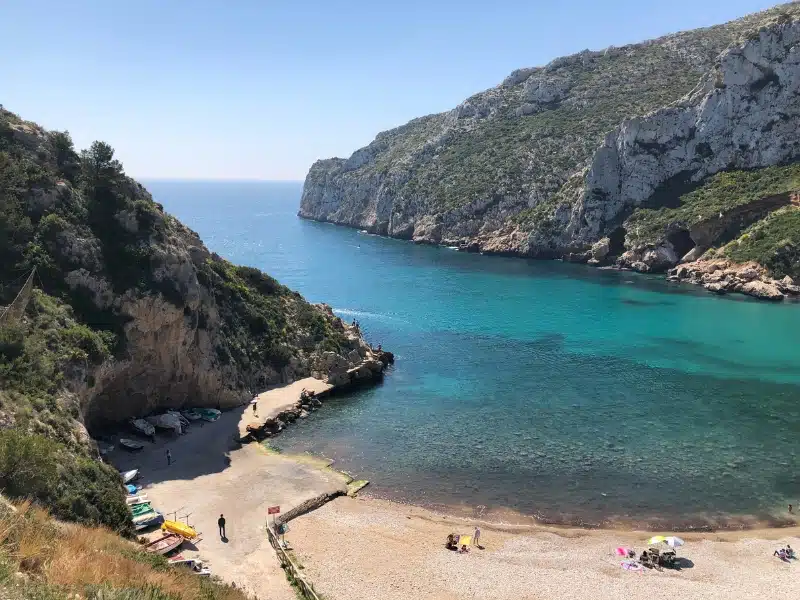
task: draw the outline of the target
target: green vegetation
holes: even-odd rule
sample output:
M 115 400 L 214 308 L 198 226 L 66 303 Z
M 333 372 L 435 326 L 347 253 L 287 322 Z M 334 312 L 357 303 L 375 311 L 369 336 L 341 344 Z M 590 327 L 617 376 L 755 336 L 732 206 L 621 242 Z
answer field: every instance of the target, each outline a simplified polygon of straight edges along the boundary
M 70 451 L 67 447 L 41 435 L 29 434 L 19 430 L 0 430 L 0 488 L 11 497 L 26 497 L 51 507 L 55 516 L 67 520 L 93 525 L 104 523 L 122 533 L 131 533 L 130 514 L 120 491 L 120 479 L 118 473 L 107 465 Z
M 114 360 L 132 355 L 124 327 L 130 319 L 119 299 L 132 304 L 143 297 L 159 296 L 183 311 L 186 324 L 209 332 L 218 364 L 233 387 L 257 383 L 256 379 L 269 365 L 277 371 L 302 354 L 342 348 L 346 341 L 335 320 L 257 269 L 235 266 L 207 252 L 196 235 L 164 212 L 141 185 L 126 176 L 110 145 L 96 141 L 86 150 L 77 153 L 68 132 L 48 132 L 0 107 L 0 308 L 11 304 L 34 266 L 36 270 L 33 289 L 22 315 L 0 320 L 0 490 L 15 498 L 32 498 L 60 518 L 91 524 L 101 523 L 125 534 L 130 529 L 119 475 L 99 461 L 82 423 L 87 404 L 110 401 L 92 396 L 96 376 Z M 35 475 L 18 466 L 24 463 L 37 466 Z
M 0 592 L 6 600 L 58 600 L 75 597 L 98 600 L 246 600 L 245 593 L 214 578 L 199 577 L 183 567 L 169 565 L 163 557 L 146 554 L 138 546 L 103 529 L 57 524 L 44 512 L 26 503 L 13 506 L 0 497 Z
M 234 361 L 240 364 L 271 364 L 276 370 L 286 366 L 295 354 L 297 346 L 327 350 L 339 351 L 345 343 L 344 333 L 334 329 L 330 321 L 324 318 L 322 314 L 302 299 L 300 295 L 279 284 L 276 280 L 254 268 L 237 266 L 220 259 L 211 259 L 197 270 L 200 282 L 213 290 L 219 307 L 223 333 L 226 344 L 218 346 L 218 356 L 223 363 Z
M 677 208 L 637 209 L 625 224 L 629 239 L 635 243 L 652 243 L 662 238 L 670 225 L 679 225 L 686 228 L 708 219 L 759 199 L 800 189 L 800 163 L 746 171 L 736 171 L 719 173 L 713 176 L 700 187 L 693 191 L 680 196 Z
M 395 206 L 401 214 L 407 204 L 418 215 L 420 202 L 425 203 L 424 213 L 434 214 L 476 203 L 483 205 L 512 200 L 515 206 L 508 211 L 518 224 L 540 227 L 558 204 L 568 200 L 563 188 L 575 173 L 584 168 L 606 134 L 626 119 L 644 114 L 679 100 L 696 86 L 702 76 L 713 70 L 716 59 L 729 45 L 744 41 L 769 22 L 787 22 L 800 15 L 800 4 L 784 5 L 719 26 L 685 32 L 657 40 L 596 52 L 588 51 L 556 60 L 531 75 L 527 82 L 511 82 L 475 95 L 456 111 L 418 118 L 403 126 L 378 135 L 374 143 L 355 153 L 351 163 L 358 168 L 345 170 L 342 161 L 330 161 L 323 169 L 334 169 L 342 187 L 356 184 L 357 180 L 390 173 L 397 176 L 387 182 Z M 536 91 L 539 85 L 557 92 L 537 98 Z
M 769 269 L 772 276 L 778 278 L 788 275 L 793 278 L 800 279 L 800 209 L 793 207 L 786 207 L 771 214 L 766 218 L 750 227 L 737 239 L 721 248 L 718 253 L 740 263 L 755 261 Z

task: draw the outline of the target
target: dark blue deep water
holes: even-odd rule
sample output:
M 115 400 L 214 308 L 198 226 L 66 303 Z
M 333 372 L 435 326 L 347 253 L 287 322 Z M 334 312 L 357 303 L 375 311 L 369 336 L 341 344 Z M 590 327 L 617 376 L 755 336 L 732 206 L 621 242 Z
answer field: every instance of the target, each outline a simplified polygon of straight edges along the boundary
M 337 466 L 372 481 L 372 494 L 428 505 L 507 508 L 553 521 L 594 524 L 616 521 L 639 524 L 732 524 L 753 518 L 773 522 L 786 514 L 786 503 L 800 504 L 800 305 L 774 305 L 737 298 L 717 298 L 697 289 L 666 283 L 664 279 L 558 263 L 482 256 L 365 235 L 354 230 L 297 219 L 301 185 L 294 183 L 150 182 L 148 186 L 158 202 L 199 233 L 209 247 L 232 261 L 261 268 L 314 301 L 326 301 L 346 320 L 359 319 L 369 341 L 396 352 L 397 364 L 382 386 L 335 399 L 278 438 L 278 446 L 288 451 L 309 451 L 336 459 Z

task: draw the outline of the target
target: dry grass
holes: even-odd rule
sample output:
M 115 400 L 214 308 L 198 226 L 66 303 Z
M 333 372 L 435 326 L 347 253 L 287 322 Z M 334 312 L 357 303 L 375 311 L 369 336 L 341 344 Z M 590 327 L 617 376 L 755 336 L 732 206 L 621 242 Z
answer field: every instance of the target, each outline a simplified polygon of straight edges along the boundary
M 56 522 L 44 511 L 27 503 L 17 505 L 16 512 L 0 507 L 0 558 L 15 571 L 25 574 L 30 585 L 38 587 L 35 596 L 40 597 L 42 585 L 50 588 L 51 595 L 78 594 L 84 597 L 97 596 L 98 589 L 124 591 L 124 597 L 131 599 L 173 598 L 177 600 L 245 600 L 246 596 L 238 589 L 199 577 L 179 568 L 170 567 L 163 558 L 146 555 L 134 544 L 105 529 Z

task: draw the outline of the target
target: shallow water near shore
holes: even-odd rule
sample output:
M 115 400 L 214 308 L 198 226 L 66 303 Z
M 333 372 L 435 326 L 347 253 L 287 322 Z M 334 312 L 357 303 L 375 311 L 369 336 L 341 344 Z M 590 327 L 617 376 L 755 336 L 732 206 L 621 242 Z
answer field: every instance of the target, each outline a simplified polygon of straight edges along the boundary
M 477 512 L 510 509 L 548 521 L 587 525 L 724 526 L 782 523 L 788 503 L 800 504 L 798 433 L 800 429 L 800 305 L 770 305 L 743 298 L 719 298 L 693 287 L 670 284 L 662 278 L 594 269 L 587 266 L 475 255 L 366 235 L 351 229 L 300 220 L 296 216 L 302 185 L 296 183 L 148 182 L 147 187 L 164 207 L 201 234 L 208 247 L 232 261 L 261 268 L 313 301 L 326 301 L 346 320 L 358 319 L 368 340 L 396 352 L 396 365 L 381 386 L 336 398 L 274 440 L 277 447 L 292 452 L 310 451 L 335 459 L 336 467 L 372 480 L 369 493 L 392 499 Z

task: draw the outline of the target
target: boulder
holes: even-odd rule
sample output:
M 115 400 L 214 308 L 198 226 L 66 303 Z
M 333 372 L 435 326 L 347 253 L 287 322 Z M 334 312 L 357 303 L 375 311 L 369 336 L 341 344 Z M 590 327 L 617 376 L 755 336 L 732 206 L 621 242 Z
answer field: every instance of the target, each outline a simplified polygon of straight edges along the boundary
M 377 374 L 382 372 L 384 368 L 384 364 L 381 361 L 372 359 L 370 360 L 364 361 L 363 365 L 369 369 L 373 373 Z
M 648 272 L 659 272 L 664 271 L 674 266 L 679 260 L 671 243 L 667 242 L 652 249 L 647 250 L 644 254 L 642 260 L 648 267 Z
M 745 281 L 751 281 L 760 278 L 761 274 L 758 269 L 752 266 L 746 266 L 746 267 L 737 271 L 737 277 Z
M 610 252 L 610 240 L 608 237 L 604 237 L 592 245 L 591 250 L 591 256 L 593 261 L 601 262 L 606 259 Z
M 721 283 L 717 282 L 711 283 L 706 283 L 702 286 L 708 291 L 719 294 L 725 294 L 727 291 L 726 287 Z
M 776 285 L 759 280 L 754 280 L 743 284 L 741 288 L 742 293 L 762 299 L 774 301 L 779 301 L 784 299 L 784 294 L 780 291 Z

